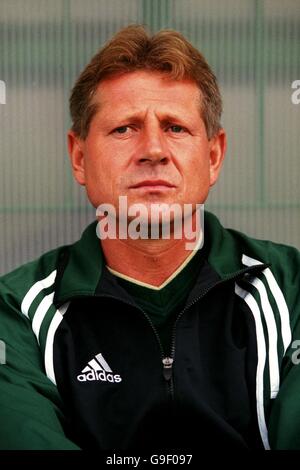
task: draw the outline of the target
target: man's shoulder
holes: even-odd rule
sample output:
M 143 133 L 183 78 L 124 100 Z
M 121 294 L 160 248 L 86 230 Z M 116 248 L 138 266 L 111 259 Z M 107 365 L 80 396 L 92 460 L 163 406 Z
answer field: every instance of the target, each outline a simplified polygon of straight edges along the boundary
M 206 212 L 206 224 L 210 247 L 211 251 L 210 256 L 216 264 L 230 265 L 236 269 L 242 268 L 245 265 L 258 263 L 269 264 L 272 269 L 280 274 L 289 272 L 295 274 L 300 272 L 300 251 L 295 247 L 269 240 L 265 240 L 256 238 L 237 230 L 223 227 L 215 215 Z
M 47 284 L 53 283 L 55 278 L 58 265 L 62 257 L 68 250 L 70 245 L 62 245 L 43 254 L 39 257 L 16 268 L 10 272 L 5 274 L 0 277 L 0 295 L 11 292 L 18 298 L 22 299 L 30 289 L 32 287 L 39 282 L 47 288 Z
M 48 293 L 49 288 L 52 293 L 60 281 L 61 276 L 70 264 L 69 275 L 71 284 L 79 273 L 85 266 L 88 262 L 90 257 L 93 261 L 96 257 L 95 255 L 99 250 L 99 241 L 96 235 L 95 222 L 87 226 L 79 239 L 73 243 L 60 246 L 45 253 L 36 259 L 27 263 L 0 277 L 0 299 L 4 300 L 13 299 L 17 304 L 24 302 L 28 297 L 28 301 L 40 292 Z M 85 279 L 85 271 L 80 278 Z
M 225 230 L 227 230 L 231 235 L 236 242 L 242 249 L 246 249 L 250 252 L 258 255 L 263 259 L 265 263 L 272 262 L 280 262 L 281 265 L 283 260 L 284 259 L 292 261 L 292 257 L 295 257 L 299 259 L 300 253 L 299 249 L 295 247 L 290 245 L 277 242 L 267 239 L 259 239 L 239 231 L 229 228 Z

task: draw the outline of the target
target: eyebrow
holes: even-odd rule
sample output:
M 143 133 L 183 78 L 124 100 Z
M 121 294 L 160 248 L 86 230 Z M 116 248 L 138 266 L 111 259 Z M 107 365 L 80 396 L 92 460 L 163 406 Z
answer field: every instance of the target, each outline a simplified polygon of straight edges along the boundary
M 112 119 L 112 121 L 117 120 L 115 121 L 120 121 L 124 122 L 129 121 L 140 121 L 144 120 L 142 112 L 135 113 L 133 112 L 134 113 L 129 113 L 122 116 L 122 115 Z M 169 113 L 161 113 L 159 120 L 163 123 L 167 123 L 176 121 L 177 122 L 186 122 L 186 119 L 185 119 L 181 116 Z

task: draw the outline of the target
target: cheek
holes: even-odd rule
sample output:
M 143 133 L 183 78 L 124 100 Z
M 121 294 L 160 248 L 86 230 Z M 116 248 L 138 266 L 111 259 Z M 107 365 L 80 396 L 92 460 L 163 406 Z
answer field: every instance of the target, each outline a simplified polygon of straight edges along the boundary
M 210 185 L 210 166 L 209 162 L 208 153 L 205 148 L 205 151 L 203 152 L 194 153 L 194 155 L 185 169 L 185 193 L 187 198 L 193 202 L 202 203 L 204 202 L 208 194 Z
M 114 169 L 112 167 L 112 159 L 110 159 L 108 153 L 103 148 L 101 149 L 98 147 L 89 149 L 86 155 L 85 170 L 87 178 L 90 184 L 95 184 L 101 182 L 109 181 L 114 173 Z
M 204 182 L 207 179 L 209 179 L 209 175 L 210 169 L 209 159 L 206 152 L 203 153 L 199 152 L 194 152 L 193 158 L 187 160 L 185 170 L 184 170 L 186 175 L 189 179 L 192 185 L 195 181 L 195 184 L 200 181 Z
M 109 154 L 102 149 L 101 152 L 95 152 L 91 155 L 88 156 L 86 167 L 86 189 L 90 200 L 95 207 L 103 203 L 114 203 L 117 196 L 121 190 L 122 180 L 124 177 L 124 172 L 120 167 L 120 159 L 118 159 L 116 154 Z
M 127 154 L 126 150 L 124 145 L 122 146 L 112 143 L 101 142 L 96 146 L 93 147 L 89 153 L 89 155 L 91 162 L 91 168 L 95 171 L 100 171 L 113 177 L 122 171 L 122 166 L 126 160 Z

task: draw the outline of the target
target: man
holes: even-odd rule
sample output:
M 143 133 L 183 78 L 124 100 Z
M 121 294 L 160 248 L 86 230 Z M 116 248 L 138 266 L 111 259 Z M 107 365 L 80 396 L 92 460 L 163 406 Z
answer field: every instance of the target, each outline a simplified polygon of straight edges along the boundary
M 99 226 L 96 222 L 87 228 L 79 242 L 53 251 L 1 278 L 0 310 L 1 338 L 6 344 L 6 364 L 0 365 L 1 420 L 0 447 L 6 449 L 70 449 L 171 450 L 273 448 L 300 448 L 297 390 L 300 379 L 294 359 L 293 339 L 298 339 L 300 310 L 299 283 L 300 256 L 296 249 L 253 239 L 235 231 L 224 229 L 212 214 L 205 213 L 204 227 L 198 227 L 194 249 L 186 249 L 191 233 L 197 224 L 198 207 L 206 201 L 210 188 L 218 179 L 226 148 L 225 133 L 220 124 L 221 100 L 215 76 L 201 54 L 181 34 L 164 30 L 150 37 L 141 26 L 131 26 L 119 32 L 92 60 L 79 77 L 73 89 L 70 104 L 73 125 L 68 135 L 69 150 L 74 176 L 78 183 L 85 186 L 89 200 L 98 211 Z M 128 236 L 130 223 L 134 222 L 132 207 L 140 207 L 139 229 L 153 228 L 152 217 L 156 216 L 156 237 Z M 164 212 L 174 204 L 180 212 L 169 216 L 170 237 L 163 237 L 164 214 L 155 212 L 163 203 Z M 107 233 L 100 224 L 107 214 L 103 208 L 115 208 L 115 215 L 105 220 Z M 190 232 L 174 226 L 181 220 L 190 221 Z M 127 199 L 128 213 L 120 210 L 120 197 Z M 112 237 L 108 222 L 114 220 Z

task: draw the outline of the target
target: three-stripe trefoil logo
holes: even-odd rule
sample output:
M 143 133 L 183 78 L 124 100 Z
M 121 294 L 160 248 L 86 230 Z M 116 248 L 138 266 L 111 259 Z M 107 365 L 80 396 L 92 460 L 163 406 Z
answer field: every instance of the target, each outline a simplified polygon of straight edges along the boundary
M 81 372 L 77 377 L 78 382 L 85 382 L 98 381 L 114 383 L 118 383 L 122 381 L 122 379 L 119 374 L 114 374 L 113 372 L 105 360 L 101 353 L 98 353 L 92 360 L 88 362 L 88 364 Z

